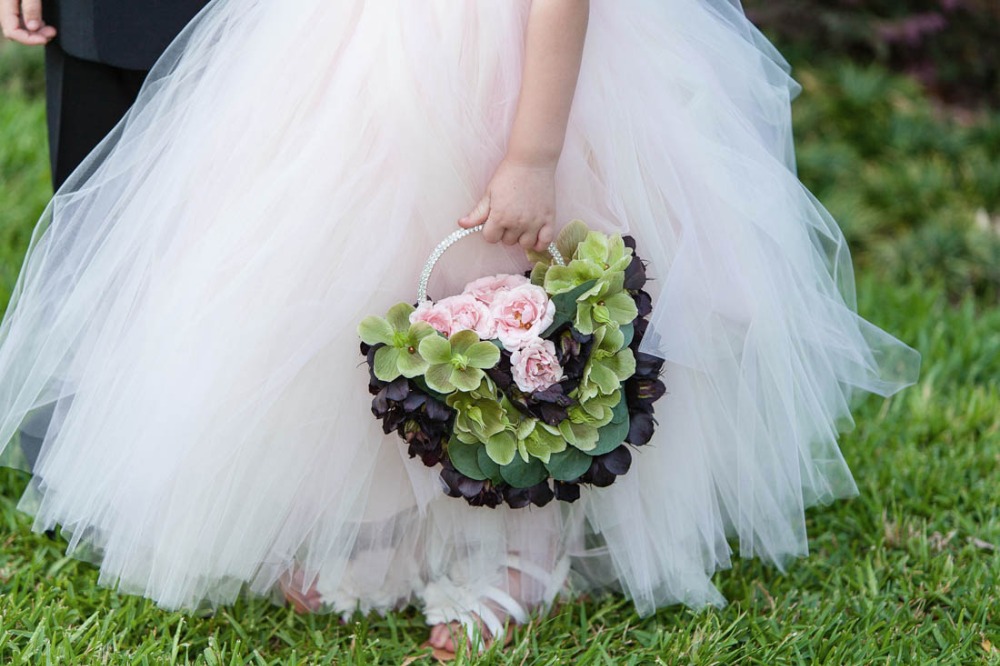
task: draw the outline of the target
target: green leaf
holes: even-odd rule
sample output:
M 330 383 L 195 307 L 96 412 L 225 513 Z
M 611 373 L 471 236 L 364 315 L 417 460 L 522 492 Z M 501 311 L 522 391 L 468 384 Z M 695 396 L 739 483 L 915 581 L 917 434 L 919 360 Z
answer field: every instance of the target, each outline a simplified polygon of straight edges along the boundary
M 634 338 L 634 324 L 630 323 L 620 327 L 619 329 L 623 335 L 624 340 L 621 349 L 629 346 Z
M 590 280 L 569 291 L 550 297 L 555 307 L 555 312 L 552 324 L 543 332 L 541 337 L 545 338 L 565 323 L 573 321 L 576 316 L 578 306 L 577 298 L 595 285 L 598 280 Z
M 449 341 L 440 335 L 428 336 L 421 340 L 418 348 L 421 356 L 433 365 L 450 363 L 452 355 L 452 347 Z
M 525 488 L 533 486 L 545 480 L 548 476 L 548 472 L 543 464 L 538 460 L 533 458 L 526 464 L 518 455 L 512 459 L 511 463 L 500 468 L 501 475 L 504 480 L 512 486 L 518 488 Z
M 363 319 L 358 326 L 357 332 L 359 336 L 365 343 L 370 345 L 381 344 L 393 344 L 393 330 L 390 324 L 387 320 L 380 317 L 372 316 L 368 316 Z
M 386 319 L 388 323 L 395 331 L 404 332 L 409 330 L 410 324 L 409 316 L 415 309 L 412 305 L 400 302 L 389 309 Z
M 543 286 L 545 274 L 550 264 L 539 261 L 540 262 L 535 263 L 531 271 L 530 278 L 531 283 L 537 286 Z
M 505 430 L 489 438 L 484 448 L 487 454 L 489 459 L 497 465 L 501 466 L 510 464 L 517 454 L 517 443 L 513 433 Z
M 377 378 L 383 381 L 391 382 L 400 376 L 400 371 L 398 367 L 398 359 L 400 351 L 394 347 L 385 346 L 380 348 L 375 352 L 374 363 L 374 373 Z
M 495 484 L 499 484 L 504 482 L 500 472 L 500 466 L 489 457 L 486 446 L 478 446 L 478 462 L 480 470 Z
M 501 354 L 499 348 L 491 342 L 477 342 L 470 346 L 466 352 L 469 364 L 476 368 L 488 369 L 494 367 L 499 362 Z
M 553 478 L 562 481 L 571 481 L 576 479 L 588 470 L 592 461 L 592 457 L 573 447 L 568 447 L 564 451 L 552 454 L 549 461 L 545 466 Z
M 630 423 L 626 399 L 623 393 L 622 398 L 614 410 L 614 414 L 610 423 L 598 430 L 599 436 L 597 446 L 587 454 L 594 456 L 608 453 L 624 442 L 628 435 Z
M 589 229 L 583 221 L 577 219 L 571 221 L 561 229 L 555 241 L 558 249 L 566 261 L 570 261 L 574 255 L 578 246 L 588 235 Z
M 478 462 L 478 450 L 483 446 L 465 444 L 453 438 L 449 441 L 447 453 L 452 463 L 459 472 L 475 480 L 486 480 L 488 477 L 481 469 Z

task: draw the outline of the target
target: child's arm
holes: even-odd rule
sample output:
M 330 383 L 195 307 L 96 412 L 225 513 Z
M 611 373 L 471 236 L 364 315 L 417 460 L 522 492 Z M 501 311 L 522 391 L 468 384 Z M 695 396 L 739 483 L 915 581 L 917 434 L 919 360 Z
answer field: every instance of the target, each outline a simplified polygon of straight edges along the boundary
M 554 236 L 555 210 L 554 175 L 565 137 L 567 123 L 578 76 L 589 15 L 589 0 L 533 0 L 528 21 L 522 81 L 517 109 L 506 154 L 477 206 L 467 215 L 459 220 L 459 225 L 467 228 L 485 222 L 484 237 L 490 242 L 519 243 L 526 248 L 545 249 Z

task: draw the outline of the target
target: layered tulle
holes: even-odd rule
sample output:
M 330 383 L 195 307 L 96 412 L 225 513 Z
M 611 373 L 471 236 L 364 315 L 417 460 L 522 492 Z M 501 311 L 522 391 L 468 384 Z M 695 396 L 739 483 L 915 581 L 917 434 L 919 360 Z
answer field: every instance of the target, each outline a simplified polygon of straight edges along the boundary
M 658 429 L 650 445 L 636 451 L 633 470 L 607 489 L 587 489 L 578 502 L 528 510 L 474 508 L 444 496 L 435 472 L 414 459 L 372 418 L 355 328 L 361 318 L 413 297 L 425 257 L 479 197 L 504 152 L 517 98 L 530 0 L 412 2 L 214 0 L 158 61 L 135 107 L 53 198 L 37 228 L 0 332 L 0 439 L 4 463 L 31 469 L 34 479 L 20 506 L 34 513 L 36 530 L 62 525 L 73 553 L 101 563 L 101 581 L 173 608 L 228 603 L 243 589 L 266 595 L 292 570 L 317 586 L 332 610 L 391 608 L 439 591 L 442 584 L 509 588 L 503 566 L 509 552 L 554 574 L 523 578 L 516 595 L 527 605 L 552 600 L 568 559 L 574 588 L 610 587 L 627 593 L 642 615 L 666 603 L 723 603 L 709 576 L 729 564 L 731 536 L 743 553 L 779 563 L 807 552 L 804 507 L 857 492 L 836 444 L 837 428 L 850 424 L 849 397 L 857 389 L 888 395 L 915 381 L 918 354 L 856 315 L 849 252 L 837 225 L 795 178 L 789 110 L 796 89 L 784 62 L 732 3 L 689 0 L 594 0 L 581 74 L 557 178 L 558 220 L 580 218 L 599 229 L 632 233 L 649 265 L 655 313 L 643 349 L 664 357 L 668 395 L 657 404 Z M 521 251 L 472 238 L 446 253 L 431 284 L 432 296 L 448 295 L 476 276 L 527 268 Z

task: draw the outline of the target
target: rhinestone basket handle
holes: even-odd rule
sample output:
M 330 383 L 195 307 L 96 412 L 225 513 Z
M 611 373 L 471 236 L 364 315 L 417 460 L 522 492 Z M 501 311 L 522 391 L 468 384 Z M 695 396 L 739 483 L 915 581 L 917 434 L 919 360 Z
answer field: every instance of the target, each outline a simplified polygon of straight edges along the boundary
M 419 282 L 417 300 L 418 305 L 427 299 L 427 286 L 432 272 L 436 264 L 446 250 L 457 241 L 474 233 L 483 231 L 485 224 L 481 224 L 474 227 L 454 231 L 436 246 L 430 255 L 421 273 Z M 549 244 L 547 251 L 557 265 L 564 266 L 565 261 L 554 242 Z

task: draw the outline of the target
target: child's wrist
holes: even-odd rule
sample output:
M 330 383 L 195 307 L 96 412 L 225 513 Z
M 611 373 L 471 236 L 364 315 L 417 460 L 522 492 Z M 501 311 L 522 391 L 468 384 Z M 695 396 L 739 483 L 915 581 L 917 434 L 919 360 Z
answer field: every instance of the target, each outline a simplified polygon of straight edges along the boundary
M 557 149 L 553 149 L 535 146 L 529 149 L 522 149 L 513 147 L 508 150 L 504 157 L 504 161 L 510 164 L 528 168 L 547 169 L 554 170 L 558 163 L 561 151 Z

